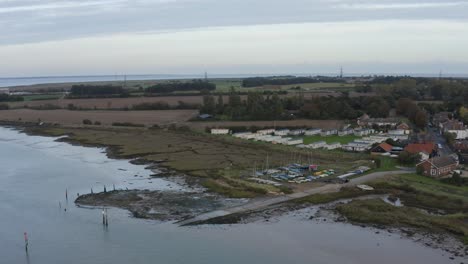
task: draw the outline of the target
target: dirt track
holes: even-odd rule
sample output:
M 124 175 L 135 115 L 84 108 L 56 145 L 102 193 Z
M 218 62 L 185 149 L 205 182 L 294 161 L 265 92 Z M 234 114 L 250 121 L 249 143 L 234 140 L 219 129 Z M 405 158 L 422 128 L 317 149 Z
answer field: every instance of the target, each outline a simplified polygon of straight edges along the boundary
M 338 192 L 343 187 L 350 187 L 390 175 L 394 175 L 408 173 L 411 172 L 402 170 L 400 171 L 376 172 L 357 178 L 350 180 L 350 182 L 345 184 L 329 184 L 319 187 L 315 187 L 306 191 L 270 198 L 261 198 L 240 206 L 233 207 L 222 210 L 218 210 L 202 214 L 199 215 L 193 218 L 178 222 L 178 224 L 182 226 L 191 225 L 202 224 L 214 218 L 225 217 L 230 215 L 260 210 L 272 205 L 282 203 L 311 195 L 322 193 Z

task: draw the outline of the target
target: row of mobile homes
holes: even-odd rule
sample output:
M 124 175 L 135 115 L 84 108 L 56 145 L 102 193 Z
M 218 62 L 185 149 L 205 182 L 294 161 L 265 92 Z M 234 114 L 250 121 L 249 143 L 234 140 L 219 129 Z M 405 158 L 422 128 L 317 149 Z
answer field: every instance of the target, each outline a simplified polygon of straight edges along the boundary
M 328 144 L 324 141 L 317 141 L 319 142 L 314 142 L 308 145 L 307 146 L 306 144 L 307 148 L 316 149 L 322 148 L 326 146 Z
M 325 130 L 320 133 L 320 134 L 322 137 L 336 135 L 338 134 L 338 131 L 336 129 L 332 129 L 330 130 Z
M 271 135 L 275 133 L 275 129 L 262 129 L 264 130 L 260 130 L 256 131 L 257 134 L 264 135 Z
M 356 136 L 367 136 L 376 132 L 372 129 L 357 129 L 353 131 L 353 134 Z
M 360 152 L 364 152 L 370 149 L 372 145 L 372 144 L 360 142 L 352 142 L 345 145 L 341 148 L 347 151 Z
M 352 135 L 354 134 L 354 130 L 352 129 L 346 129 L 338 131 L 338 136 L 343 136 Z
M 306 130 L 304 129 L 297 129 L 295 130 L 291 130 L 288 134 L 288 135 L 295 136 L 299 136 L 304 135 Z
M 278 130 L 274 131 L 274 135 L 277 136 L 287 136 L 289 134 L 290 130 L 288 129 L 280 129 L 282 130 Z

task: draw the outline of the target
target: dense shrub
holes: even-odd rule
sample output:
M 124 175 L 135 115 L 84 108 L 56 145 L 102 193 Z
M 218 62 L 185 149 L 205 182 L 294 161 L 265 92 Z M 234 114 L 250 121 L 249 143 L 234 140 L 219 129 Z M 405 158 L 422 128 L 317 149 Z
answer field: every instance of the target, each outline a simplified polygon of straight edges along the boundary
M 92 125 L 92 121 L 88 119 L 85 119 L 81 122 L 85 125 Z

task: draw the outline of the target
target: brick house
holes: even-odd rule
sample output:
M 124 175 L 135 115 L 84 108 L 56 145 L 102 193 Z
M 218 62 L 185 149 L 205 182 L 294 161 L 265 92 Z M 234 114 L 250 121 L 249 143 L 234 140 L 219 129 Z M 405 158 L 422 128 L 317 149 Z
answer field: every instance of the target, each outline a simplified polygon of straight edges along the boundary
M 417 168 L 422 171 L 423 175 L 432 177 L 436 178 L 440 178 L 451 174 L 452 171 L 456 169 L 458 165 L 458 161 L 456 161 L 453 157 L 449 156 L 445 156 L 441 157 L 437 157 L 425 160 L 416 165 Z

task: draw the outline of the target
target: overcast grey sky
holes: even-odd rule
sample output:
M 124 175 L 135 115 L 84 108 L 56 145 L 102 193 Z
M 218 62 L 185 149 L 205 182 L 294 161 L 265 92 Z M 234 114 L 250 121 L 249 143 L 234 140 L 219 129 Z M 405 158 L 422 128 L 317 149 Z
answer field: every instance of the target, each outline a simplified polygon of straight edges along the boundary
M 198 73 L 207 70 L 212 73 L 326 73 L 337 71 L 342 64 L 346 71 L 356 73 L 435 73 L 441 69 L 448 73 L 468 73 L 468 1 L 450 0 L 445 1 L 421 0 L 229 0 L 0 0 L 0 76 L 80 75 L 87 74 Z

